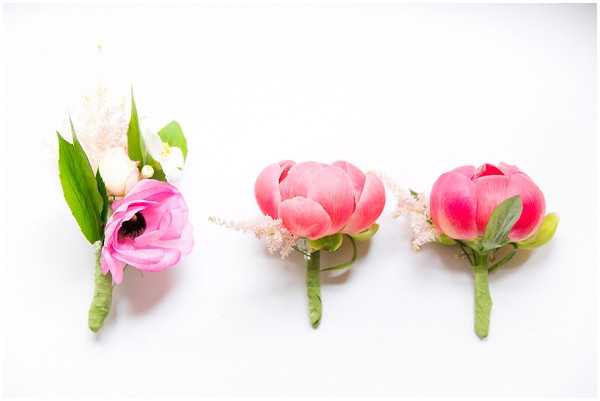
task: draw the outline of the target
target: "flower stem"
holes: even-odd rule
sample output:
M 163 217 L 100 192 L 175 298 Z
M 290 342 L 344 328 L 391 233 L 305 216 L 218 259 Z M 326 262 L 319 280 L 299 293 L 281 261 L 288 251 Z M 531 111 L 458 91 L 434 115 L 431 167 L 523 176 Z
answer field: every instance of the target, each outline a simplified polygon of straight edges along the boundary
M 489 332 L 490 316 L 492 305 L 492 301 L 489 288 L 488 273 L 488 259 L 487 254 L 482 255 L 475 253 L 475 264 L 473 265 L 475 288 L 475 332 L 480 339 L 486 338 Z
M 112 291 L 113 289 L 111 273 L 103 274 L 100 267 L 100 261 L 101 247 L 99 247 L 97 251 L 95 271 L 95 283 L 93 299 L 89 310 L 88 325 L 91 330 L 96 333 L 101 329 L 110 310 L 112 301 Z
M 315 251 L 310 254 L 310 256 L 305 256 L 306 270 L 307 268 L 306 278 L 308 301 L 309 311 L 309 315 L 311 326 L 315 329 L 319 326 L 322 315 L 322 304 L 320 292 L 320 251 Z

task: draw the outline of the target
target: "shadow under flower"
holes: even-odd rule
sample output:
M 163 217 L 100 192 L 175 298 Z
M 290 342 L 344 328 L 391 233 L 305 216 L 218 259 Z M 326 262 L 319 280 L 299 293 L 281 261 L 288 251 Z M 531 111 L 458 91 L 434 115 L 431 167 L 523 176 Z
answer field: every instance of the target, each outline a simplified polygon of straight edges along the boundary
M 173 268 L 158 272 L 144 272 L 131 268 L 127 268 L 123 282 L 114 288 L 113 297 L 113 305 L 119 304 L 124 297 L 128 302 L 130 311 L 134 314 L 143 314 L 155 306 L 171 291 L 175 284 L 175 277 L 177 269 Z

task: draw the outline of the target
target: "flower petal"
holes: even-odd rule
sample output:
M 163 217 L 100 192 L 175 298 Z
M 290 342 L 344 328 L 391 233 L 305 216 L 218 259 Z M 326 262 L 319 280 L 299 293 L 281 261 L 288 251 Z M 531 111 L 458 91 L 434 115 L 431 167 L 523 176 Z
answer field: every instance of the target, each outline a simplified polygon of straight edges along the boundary
M 474 166 L 470 165 L 464 165 L 466 166 L 461 166 L 450 171 L 462 174 L 471 179 L 474 175 L 476 170 Z
M 290 199 L 285 200 L 280 204 L 278 214 L 285 228 L 295 235 L 301 237 L 306 237 L 310 239 L 318 239 L 326 235 L 331 226 L 331 219 L 323 207 L 318 203 L 310 199 L 302 197 L 295 197 Z
M 383 211 L 385 204 L 385 189 L 383 184 L 379 178 L 371 173 L 367 173 L 362 194 L 350 219 L 344 228 L 344 232 L 352 234 L 358 233 L 368 228 L 373 224 Z
M 334 234 L 341 230 L 346 224 L 353 213 L 355 208 L 355 202 L 353 185 L 349 177 L 344 170 L 335 166 L 323 166 L 309 183 L 309 187 L 307 197 L 319 203 L 325 210 L 331 219 L 331 226 L 327 234 Z
M 513 191 L 512 193 L 508 191 L 509 176 L 501 175 L 489 175 L 478 178 L 473 182 L 475 182 L 477 198 L 477 225 L 479 233 L 482 234 L 485 230 L 488 221 L 495 208 L 504 200 L 510 197 L 519 194 Z
M 309 186 L 313 179 L 314 175 L 318 173 L 323 167 L 322 164 L 315 162 L 303 162 L 294 165 L 290 168 L 285 178 L 280 181 L 280 186 L 281 200 L 289 199 L 298 196 L 307 197 Z
M 545 213 L 545 201 L 543 193 L 531 179 L 524 174 L 514 174 L 509 178 L 508 189 L 508 194 L 519 194 L 522 200 L 523 206 L 522 214 L 511 230 L 509 236 L 512 241 L 518 241 L 526 238 L 535 232 L 542 221 Z
M 344 170 L 349 177 L 352 182 L 354 191 L 355 198 L 355 202 L 358 203 L 362 193 L 366 178 L 364 173 L 358 168 L 352 164 L 346 161 L 337 161 L 332 164 Z
M 477 209 L 475 186 L 469 177 L 463 173 L 457 172 L 449 172 L 440 176 L 433 186 L 430 197 L 430 212 L 433 223 L 438 230 L 450 237 L 456 239 L 473 239 L 477 237 L 476 213 Z
M 492 175 L 504 175 L 503 171 L 497 167 L 491 164 L 487 163 L 486 163 L 482 165 L 476 170 L 476 171 L 473 177 L 473 179 L 475 179 L 481 177 Z
M 292 166 L 288 163 L 283 166 L 278 163 L 273 163 L 265 168 L 259 175 L 255 183 L 255 198 L 263 214 L 268 215 L 274 219 L 278 219 L 278 209 L 281 202 L 280 183 L 281 176 Z

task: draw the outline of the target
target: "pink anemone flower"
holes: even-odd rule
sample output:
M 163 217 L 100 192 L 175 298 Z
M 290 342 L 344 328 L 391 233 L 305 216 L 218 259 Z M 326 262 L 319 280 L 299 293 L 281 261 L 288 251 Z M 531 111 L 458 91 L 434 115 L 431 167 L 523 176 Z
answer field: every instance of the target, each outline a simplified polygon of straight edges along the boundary
M 110 272 L 115 283 L 121 283 L 125 265 L 129 265 L 143 271 L 160 271 L 173 266 L 178 263 L 181 257 L 189 253 L 193 246 L 192 227 L 188 220 L 188 208 L 180 192 L 173 186 L 165 182 L 150 179 L 146 179 L 138 182 L 123 199 L 113 202 L 112 207 L 113 213 L 105 227 L 105 240 L 101 255 L 101 269 L 104 274 Z

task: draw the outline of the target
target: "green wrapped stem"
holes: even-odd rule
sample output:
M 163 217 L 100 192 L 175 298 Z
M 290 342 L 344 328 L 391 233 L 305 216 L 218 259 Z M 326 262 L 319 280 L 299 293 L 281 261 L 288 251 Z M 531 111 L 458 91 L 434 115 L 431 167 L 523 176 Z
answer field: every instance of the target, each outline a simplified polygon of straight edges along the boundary
M 111 273 L 103 274 L 100 267 L 100 261 L 101 247 L 98 248 L 97 253 L 95 271 L 95 282 L 93 299 L 89 311 L 88 323 L 90 330 L 96 333 L 102 328 L 104 322 L 110 311 L 112 300 L 112 294 L 113 286 Z
M 314 251 L 309 256 L 305 256 L 306 267 L 307 271 L 306 276 L 307 290 L 310 322 L 312 327 L 316 329 L 320 323 L 322 315 L 322 304 L 320 290 L 320 251 Z
M 490 318 L 490 314 L 492 306 L 492 301 L 489 288 L 487 255 L 475 255 L 475 263 L 473 267 L 474 274 L 475 290 L 475 331 L 478 337 L 482 339 L 487 337 L 489 332 Z

